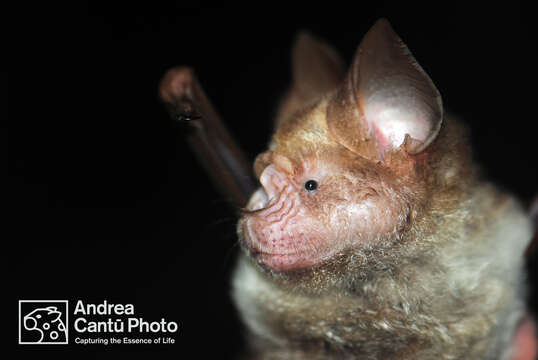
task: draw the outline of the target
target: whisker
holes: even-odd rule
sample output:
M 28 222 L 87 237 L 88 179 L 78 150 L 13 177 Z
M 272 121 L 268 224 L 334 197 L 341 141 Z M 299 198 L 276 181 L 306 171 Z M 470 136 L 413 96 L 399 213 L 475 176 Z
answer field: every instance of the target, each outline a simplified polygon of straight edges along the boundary
M 231 265 L 232 255 L 237 254 L 236 248 L 240 246 L 240 244 L 239 240 L 236 240 L 230 247 L 226 252 L 226 253 L 222 262 L 222 270 L 225 271 L 229 265 L 230 267 Z

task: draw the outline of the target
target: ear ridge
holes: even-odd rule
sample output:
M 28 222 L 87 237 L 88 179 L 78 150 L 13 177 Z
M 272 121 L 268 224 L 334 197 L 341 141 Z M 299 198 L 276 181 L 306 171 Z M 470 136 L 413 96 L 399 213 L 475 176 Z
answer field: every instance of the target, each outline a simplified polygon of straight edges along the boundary
M 414 58 L 407 47 L 394 31 L 386 19 L 380 19 L 368 32 L 363 39 L 357 51 L 354 61 L 343 86 L 339 89 L 339 93 L 329 106 L 328 113 L 329 128 L 338 141 L 352 150 L 383 161 L 386 154 L 403 147 L 409 154 L 416 154 L 424 150 L 436 138 L 442 122 L 443 112 L 441 96 L 430 78 Z M 347 103 L 355 103 L 356 109 L 342 109 L 342 98 L 353 97 Z

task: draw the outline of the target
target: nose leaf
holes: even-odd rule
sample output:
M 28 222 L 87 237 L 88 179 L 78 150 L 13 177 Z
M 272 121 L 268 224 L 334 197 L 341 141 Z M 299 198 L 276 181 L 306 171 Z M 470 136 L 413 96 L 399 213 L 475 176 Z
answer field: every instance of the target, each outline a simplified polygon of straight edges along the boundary
M 267 195 L 263 188 L 259 188 L 251 197 L 248 204 L 247 205 L 247 209 L 251 210 L 252 211 L 261 210 L 259 209 L 265 208 L 269 200 Z
M 260 176 L 260 181 L 270 201 L 278 197 L 278 195 L 286 185 L 288 182 L 286 176 L 273 165 L 268 165 L 264 170 Z

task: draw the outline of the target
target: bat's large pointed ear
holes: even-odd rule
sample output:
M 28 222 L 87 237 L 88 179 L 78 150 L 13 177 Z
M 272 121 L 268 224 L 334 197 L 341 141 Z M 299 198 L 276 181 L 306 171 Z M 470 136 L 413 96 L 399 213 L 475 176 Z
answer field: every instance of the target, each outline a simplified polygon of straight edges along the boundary
M 443 112 L 441 96 L 432 81 L 416 61 L 408 49 L 391 27 L 387 19 L 380 19 L 366 34 L 358 49 L 347 77 L 328 107 L 327 118 L 330 133 L 343 145 L 355 152 L 370 159 L 383 161 L 388 153 L 402 148 L 410 154 L 416 154 L 424 150 L 436 138 L 442 122 Z
M 313 98 L 332 90 L 336 88 L 341 82 L 345 75 L 345 65 L 338 53 L 332 47 L 311 35 L 309 32 L 303 30 L 297 34 L 292 51 L 292 62 L 293 84 L 296 90 L 305 98 Z
M 292 49 L 292 84 L 290 89 L 282 101 L 276 118 L 277 126 L 294 113 L 321 96 L 335 89 L 340 85 L 346 74 L 346 68 L 344 63 L 338 53 L 330 46 L 312 35 L 306 31 L 300 31 L 296 37 Z

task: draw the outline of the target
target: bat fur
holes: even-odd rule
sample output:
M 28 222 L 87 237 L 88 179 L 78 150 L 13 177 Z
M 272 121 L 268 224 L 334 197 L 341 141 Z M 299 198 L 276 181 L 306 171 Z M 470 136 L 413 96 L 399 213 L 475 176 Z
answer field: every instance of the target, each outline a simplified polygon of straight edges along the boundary
M 294 83 L 282 103 L 276 119 L 277 126 L 268 149 L 256 159 L 255 171 L 265 185 L 252 198 L 237 226 L 242 251 L 233 277 L 233 297 L 248 331 L 251 353 L 263 359 L 509 359 L 515 328 L 525 312 L 523 253 L 531 237 L 532 226 L 526 212 L 513 196 L 499 189 L 485 178 L 473 160 L 465 125 L 456 117 L 445 114 L 436 123 L 439 114 L 435 109 L 427 114 L 424 137 L 417 140 L 407 134 L 402 142 L 392 146 L 361 122 L 360 112 L 376 114 L 367 108 L 353 109 L 351 95 L 371 90 L 362 83 L 368 68 L 375 74 L 377 65 L 367 65 L 368 43 L 359 49 L 354 65 L 347 75 L 339 58 L 328 46 L 304 33 L 297 39 L 293 55 Z M 433 85 L 408 53 L 410 71 L 417 71 L 428 90 Z M 300 186 L 314 173 L 320 185 L 312 195 Z M 391 30 L 385 21 L 375 25 L 370 38 Z M 431 90 L 428 107 L 436 107 L 436 91 Z

